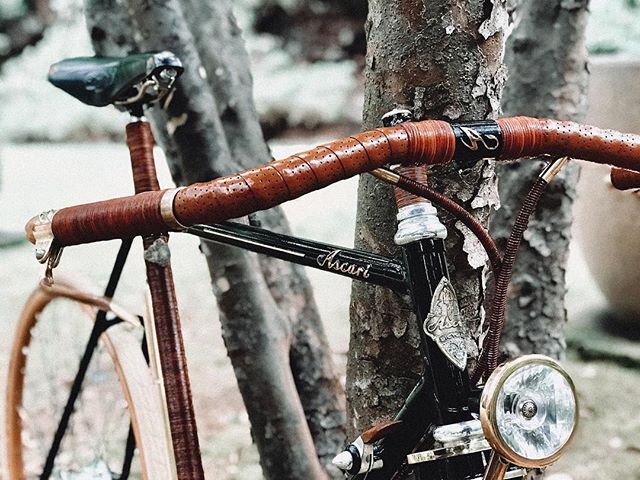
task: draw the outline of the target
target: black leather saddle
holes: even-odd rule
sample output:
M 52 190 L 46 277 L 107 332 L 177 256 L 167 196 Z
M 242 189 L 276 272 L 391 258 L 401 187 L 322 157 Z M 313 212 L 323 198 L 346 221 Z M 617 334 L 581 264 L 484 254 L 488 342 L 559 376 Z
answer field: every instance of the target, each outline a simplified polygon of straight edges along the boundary
M 164 78 L 171 81 L 184 70 L 179 59 L 170 52 L 134 54 L 124 57 L 81 57 L 66 59 L 54 64 L 50 68 L 48 76 L 49 82 L 86 104 L 96 106 L 104 106 L 115 103 L 125 102 L 129 99 L 145 95 L 145 92 L 140 92 L 140 85 L 147 80 Z

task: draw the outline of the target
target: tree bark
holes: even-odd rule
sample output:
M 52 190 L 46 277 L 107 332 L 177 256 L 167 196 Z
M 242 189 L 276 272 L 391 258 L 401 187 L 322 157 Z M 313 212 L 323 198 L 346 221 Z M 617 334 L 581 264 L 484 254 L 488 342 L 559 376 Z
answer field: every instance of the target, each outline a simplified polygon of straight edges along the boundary
M 49 5 L 49 0 L 25 0 L 25 13 L 15 18 L 4 18 L 0 17 L 0 31 L 6 43 L 0 51 L 0 66 L 9 59 L 18 55 L 26 48 L 34 45 L 41 40 L 46 29 L 53 21 L 54 15 Z
M 516 26 L 507 43 L 506 63 L 509 68 L 509 79 L 506 85 L 503 100 L 505 115 L 526 115 L 578 121 L 583 120 L 586 110 L 586 95 L 588 76 L 586 58 L 585 33 L 588 16 L 588 0 L 521 0 L 514 3 Z M 565 278 L 573 203 L 580 167 L 572 161 L 551 184 L 540 202 L 520 248 L 511 286 L 505 330 L 502 342 L 503 353 L 510 357 L 535 352 L 559 358 L 565 349 L 563 330 L 566 319 L 564 300 L 566 289 Z M 506 241 L 510 227 L 517 213 L 518 205 L 542 167 L 544 160 L 521 162 L 501 166 L 499 173 L 499 188 L 502 207 L 491 220 L 491 232 L 498 241 Z
M 410 107 L 416 118 L 479 119 L 497 116 L 504 77 L 502 62 L 507 16 L 504 1 L 414 0 L 370 0 L 366 29 L 368 41 L 367 51 L 364 120 L 365 128 L 380 126 L 381 115 L 397 106 Z M 354 283 L 351 304 L 351 337 L 347 369 L 348 427 L 350 437 L 373 424 L 393 416 L 421 373 L 417 327 L 406 299 L 380 288 Z M 447 244 L 452 280 L 457 292 L 461 313 L 473 332 L 477 332 L 482 315 L 483 293 L 482 272 L 485 262 L 469 232 L 444 216 L 449 232 Z M 396 209 L 390 188 L 365 175 L 360 182 L 358 197 L 359 204 L 356 231 L 356 246 L 387 255 L 399 255 L 393 241 Z M 470 208 L 478 220 L 486 223 L 489 211 L 497 202 L 493 162 L 482 162 L 463 174 L 447 167 L 431 171 L 432 185 Z M 477 349 L 470 345 L 470 354 L 477 357 Z
M 256 33 L 268 33 L 281 39 L 283 47 L 292 55 L 304 61 L 334 61 L 346 58 L 362 58 L 365 53 L 366 45 L 363 25 L 367 15 L 367 0 L 265 0 L 255 5 L 253 26 Z
M 25 10 L 20 16 L 8 18 L 0 17 L 0 35 L 4 43 L 0 51 L 0 71 L 6 61 L 21 54 L 24 49 L 38 43 L 43 37 L 45 31 L 55 18 L 48 0 L 24 0 Z M 0 249 L 15 246 L 24 242 L 24 236 L 21 232 L 5 231 L 0 228 Z M 2 185 L 1 166 L 0 168 L 0 189 Z
M 344 442 L 344 413 L 341 388 L 331 360 L 330 352 L 308 281 L 301 268 L 222 245 L 203 243 L 203 251 L 207 257 L 213 287 L 220 309 L 224 339 L 252 425 L 252 433 L 259 450 L 264 474 L 268 478 L 321 478 L 328 473 L 337 475 L 330 465 L 330 457 Z M 123 53 L 121 45 L 132 45 L 132 31 L 136 32 L 135 47 L 142 50 L 173 50 L 187 67 L 168 111 L 151 113 L 155 134 L 165 148 L 176 184 L 206 180 L 269 161 L 271 157 L 262 137 L 251 95 L 252 82 L 246 53 L 229 2 L 185 2 L 181 4 L 175 1 L 129 2 L 132 15 L 123 33 L 124 43 L 111 30 L 115 0 L 88 0 L 88 19 L 96 50 L 105 53 Z M 256 220 L 272 230 L 288 233 L 289 227 L 280 208 L 257 214 Z M 102 35 L 95 35 L 96 28 L 103 26 L 100 17 L 106 14 L 110 20 Z M 114 32 L 123 32 L 120 25 Z

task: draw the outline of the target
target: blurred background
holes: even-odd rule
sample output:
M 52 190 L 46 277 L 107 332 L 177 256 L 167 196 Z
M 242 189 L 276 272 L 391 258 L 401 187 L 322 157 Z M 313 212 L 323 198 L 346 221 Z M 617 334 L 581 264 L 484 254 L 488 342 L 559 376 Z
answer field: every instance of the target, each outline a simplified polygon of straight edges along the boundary
M 50 64 L 65 57 L 93 55 L 82 14 L 82 2 L 71 0 L 1 0 L 0 11 L 0 313 L 0 383 L 5 384 L 4 371 L 12 334 L 21 305 L 44 271 L 34 259 L 31 247 L 20 240 L 25 219 L 42 210 L 128 194 L 132 191 L 127 150 L 122 139 L 128 116 L 113 109 L 90 108 L 49 85 L 45 76 Z M 636 409 L 640 388 L 640 279 L 639 269 L 640 207 L 638 196 L 610 191 L 600 169 L 584 169 L 575 210 L 577 239 L 569 262 L 567 304 L 569 314 L 567 364 L 579 389 L 583 416 L 579 436 L 571 451 L 552 470 L 549 479 L 640 479 L 640 419 Z M 237 0 L 236 13 L 251 58 L 256 105 L 274 157 L 278 158 L 359 129 L 363 100 L 362 68 L 364 60 L 363 1 L 337 1 L 330 9 L 312 1 Z M 260 478 L 257 454 L 252 447 L 249 426 L 215 318 L 207 270 L 196 240 L 175 235 L 172 243 L 178 296 L 181 306 L 206 470 L 218 472 L 216 478 Z M 635 0 L 592 0 L 588 34 L 591 73 L 588 123 L 640 134 L 640 3 Z M 357 180 L 348 180 L 284 206 L 295 234 L 343 246 L 353 245 Z M 349 280 L 310 270 L 309 274 L 337 362 L 343 370 L 348 340 Z M 118 244 L 79 247 L 66 251 L 56 275 L 79 278 L 102 289 Z M 139 245 L 118 294 L 118 301 L 138 313 L 143 295 L 143 267 Z M 172 184 L 160 150 L 156 158 L 163 188 Z

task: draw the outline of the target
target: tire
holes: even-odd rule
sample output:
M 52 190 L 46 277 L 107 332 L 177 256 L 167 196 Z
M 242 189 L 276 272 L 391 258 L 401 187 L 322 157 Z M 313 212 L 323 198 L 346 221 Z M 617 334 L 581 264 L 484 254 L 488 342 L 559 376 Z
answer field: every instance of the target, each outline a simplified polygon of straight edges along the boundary
M 83 386 L 54 465 L 52 478 L 71 479 L 98 478 L 120 478 L 127 440 L 132 429 L 137 447 L 129 478 L 141 478 L 147 480 L 171 479 L 175 477 L 174 464 L 165 429 L 165 417 L 159 386 L 154 380 L 141 349 L 142 328 L 123 322 L 107 329 L 101 336 L 83 382 Z M 104 298 L 83 293 L 66 282 L 57 281 L 53 287 L 39 286 L 31 295 L 21 313 L 12 349 L 7 380 L 6 422 L 7 462 L 10 480 L 39 478 L 82 354 L 90 334 L 97 310 L 116 310 L 120 319 L 127 315 Z

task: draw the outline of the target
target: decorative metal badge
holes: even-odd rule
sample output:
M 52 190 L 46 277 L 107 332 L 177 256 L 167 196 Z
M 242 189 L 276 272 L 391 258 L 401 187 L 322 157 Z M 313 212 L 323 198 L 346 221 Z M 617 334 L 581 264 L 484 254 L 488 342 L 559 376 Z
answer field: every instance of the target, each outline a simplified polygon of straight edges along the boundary
M 462 370 L 466 368 L 467 361 L 466 340 L 467 334 L 465 325 L 461 318 L 455 291 L 447 278 L 443 277 L 436 288 L 432 298 L 430 311 L 425 320 L 423 326 L 424 332 L 435 341 L 439 348 L 452 363 Z

